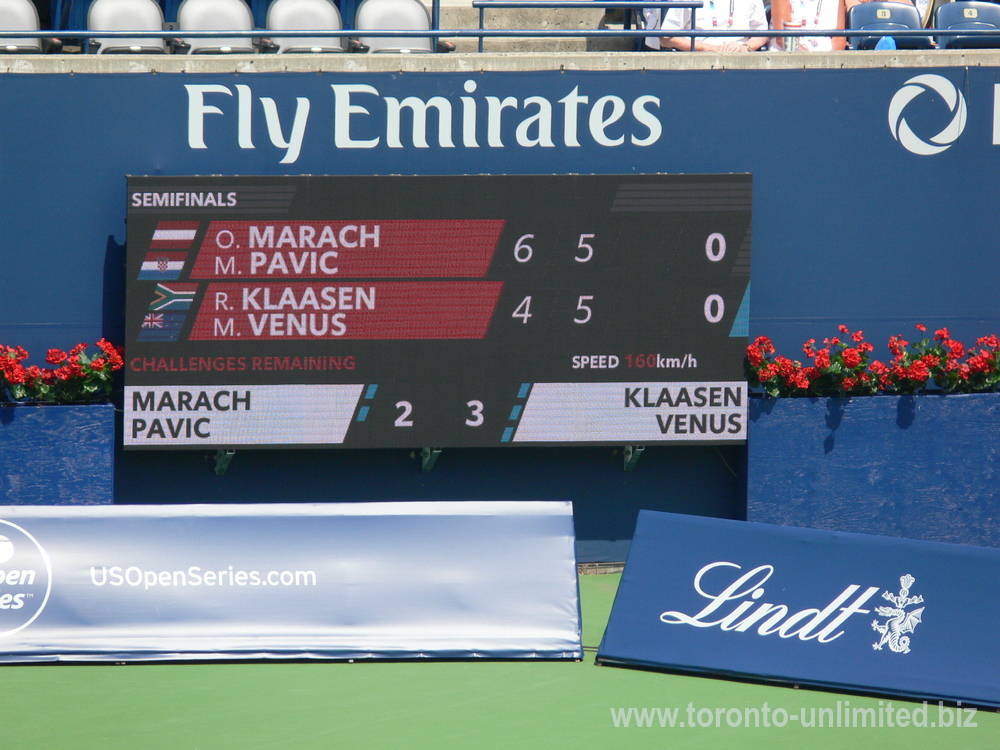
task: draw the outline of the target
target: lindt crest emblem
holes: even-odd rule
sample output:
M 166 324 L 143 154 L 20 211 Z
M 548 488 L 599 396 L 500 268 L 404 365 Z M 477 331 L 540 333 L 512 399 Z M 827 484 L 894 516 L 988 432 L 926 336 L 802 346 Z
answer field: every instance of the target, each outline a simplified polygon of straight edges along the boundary
M 907 608 L 924 601 L 922 596 L 909 597 L 910 589 L 915 580 L 912 575 L 906 574 L 900 578 L 901 591 L 896 595 L 887 590 L 881 596 L 892 603 L 893 607 L 882 606 L 874 608 L 877 614 L 888 619 L 881 623 L 877 620 L 872 622 L 873 629 L 882 635 L 880 640 L 872 645 L 875 650 L 881 650 L 887 643 L 891 651 L 899 653 L 909 653 L 910 637 L 905 634 L 914 632 L 916 625 L 922 621 L 922 614 L 924 607 L 908 611 Z

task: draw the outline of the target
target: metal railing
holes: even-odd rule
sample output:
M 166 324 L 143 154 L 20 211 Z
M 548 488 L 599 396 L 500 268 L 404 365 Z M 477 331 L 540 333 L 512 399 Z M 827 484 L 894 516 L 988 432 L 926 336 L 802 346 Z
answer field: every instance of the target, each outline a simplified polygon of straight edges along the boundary
M 484 40 L 488 38 L 617 39 L 633 39 L 659 36 L 658 30 L 631 28 L 630 14 L 645 8 L 679 8 L 691 10 L 693 27 L 696 11 L 704 6 L 702 0 L 567 0 L 472 0 L 472 7 L 479 10 L 479 29 L 440 29 L 441 0 L 432 0 L 431 28 L 418 30 L 406 29 L 365 29 L 347 28 L 332 30 L 271 30 L 267 29 L 195 31 L 172 28 L 155 31 L 101 30 L 0 30 L 0 51 L 4 47 L 3 40 L 14 38 L 78 40 L 127 38 L 136 39 L 159 39 L 247 38 L 252 39 L 312 37 L 348 38 L 369 37 L 432 38 L 435 46 L 439 38 L 473 38 L 478 40 L 480 53 L 484 51 Z M 940 39 L 957 36 L 997 40 L 1000 46 L 1000 29 L 939 29 L 935 28 L 888 30 L 851 29 L 833 30 L 804 29 L 788 30 L 694 29 L 670 30 L 670 36 L 690 38 L 693 50 L 696 38 L 764 36 L 772 39 L 829 37 L 870 38 L 892 37 L 896 39 L 920 38 L 929 40 L 932 46 Z M 577 29 L 485 28 L 485 12 L 490 9 L 622 9 L 626 11 L 624 29 Z
M 696 11 L 704 7 L 704 0 L 655 0 L 647 1 L 625 0 L 608 0 L 599 3 L 598 7 L 606 9 L 626 9 L 624 29 L 620 30 L 593 30 L 610 32 L 614 37 L 647 37 L 651 35 L 649 30 L 641 29 L 632 34 L 631 23 L 632 10 L 641 12 L 644 8 L 654 8 L 663 10 L 675 8 L 691 10 L 691 23 L 692 31 L 696 26 Z M 473 0 L 472 6 L 479 10 L 479 31 L 485 31 L 485 13 L 487 9 L 592 9 L 596 6 L 594 0 Z M 484 52 L 484 36 L 479 36 L 479 52 Z M 691 50 L 695 47 L 695 36 L 691 34 Z

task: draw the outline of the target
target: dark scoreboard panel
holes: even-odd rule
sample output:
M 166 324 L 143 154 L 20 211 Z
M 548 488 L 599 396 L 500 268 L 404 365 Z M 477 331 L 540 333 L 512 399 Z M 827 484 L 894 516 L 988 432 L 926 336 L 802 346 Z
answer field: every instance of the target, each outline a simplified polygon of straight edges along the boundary
M 742 366 L 746 343 L 750 276 L 751 176 L 727 175 L 654 175 L 183 177 L 131 177 L 128 182 L 128 233 L 125 446 L 129 448 L 286 446 L 433 447 L 677 442 L 728 443 L 745 441 L 747 391 Z

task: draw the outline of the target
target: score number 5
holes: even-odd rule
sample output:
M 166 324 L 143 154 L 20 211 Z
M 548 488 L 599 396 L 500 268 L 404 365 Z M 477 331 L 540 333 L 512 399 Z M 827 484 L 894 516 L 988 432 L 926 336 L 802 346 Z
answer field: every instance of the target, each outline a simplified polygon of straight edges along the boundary
M 533 248 L 526 240 L 534 239 L 535 235 L 529 233 L 520 237 L 515 244 L 514 251 L 515 260 L 521 263 L 527 263 L 533 257 Z M 584 252 L 574 255 L 574 260 L 581 263 L 586 263 L 594 257 L 594 247 L 587 241 L 595 239 L 595 235 L 591 233 L 584 233 L 579 236 L 577 249 Z M 576 311 L 583 314 L 573 318 L 574 323 L 583 324 L 589 322 L 592 316 L 592 308 L 584 303 L 594 299 L 594 295 L 580 295 Z M 514 311 L 511 317 L 520 318 L 523 324 L 527 324 L 528 320 L 532 315 L 530 308 L 532 298 L 530 295 L 523 298 Z
M 594 295 L 580 295 L 578 299 L 577 312 L 582 313 L 582 317 L 578 316 L 573 318 L 573 322 L 577 324 L 585 324 L 590 321 L 592 314 L 592 310 L 590 306 L 583 303 L 594 300 Z M 529 295 L 524 297 L 512 314 L 512 317 L 521 319 L 523 324 L 527 324 L 528 320 L 532 315 L 530 307 L 533 296 Z
M 533 253 L 533 247 L 526 242 L 535 238 L 535 234 L 529 233 L 520 237 L 515 244 L 514 253 L 515 260 L 520 263 L 526 263 L 531 260 Z M 578 243 L 578 249 L 584 251 L 583 255 L 574 255 L 574 260 L 581 263 L 587 262 L 593 258 L 594 254 L 594 247 L 584 240 L 594 240 L 595 235 L 586 233 L 580 235 Z

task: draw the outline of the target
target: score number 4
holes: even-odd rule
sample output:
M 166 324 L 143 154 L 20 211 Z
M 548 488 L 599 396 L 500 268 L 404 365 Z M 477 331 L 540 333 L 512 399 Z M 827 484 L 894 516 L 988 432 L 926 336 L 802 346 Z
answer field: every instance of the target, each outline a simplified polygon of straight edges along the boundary
M 580 295 L 578 299 L 578 304 L 576 310 L 578 315 L 573 318 L 573 322 L 579 324 L 584 324 L 590 321 L 592 314 L 592 310 L 590 306 L 584 303 L 594 300 L 594 295 Z M 528 320 L 532 315 L 530 307 L 533 296 L 529 295 L 524 297 L 512 314 L 512 317 L 521 319 L 523 324 L 527 324 Z
M 527 263 L 533 257 L 533 248 L 526 240 L 534 240 L 535 234 L 526 234 L 519 238 L 514 247 L 514 255 L 516 262 Z M 589 240 L 594 240 L 595 234 L 585 233 L 580 235 L 577 249 L 582 252 L 574 255 L 574 260 L 581 263 L 586 263 L 594 257 L 594 249 Z M 592 308 L 584 303 L 594 300 L 594 295 L 580 295 L 576 310 L 579 314 L 573 318 L 574 323 L 583 324 L 589 322 L 592 316 Z M 530 311 L 532 296 L 525 296 L 511 315 L 515 318 L 520 318 L 523 324 L 527 324 L 528 320 L 532 315 Z

